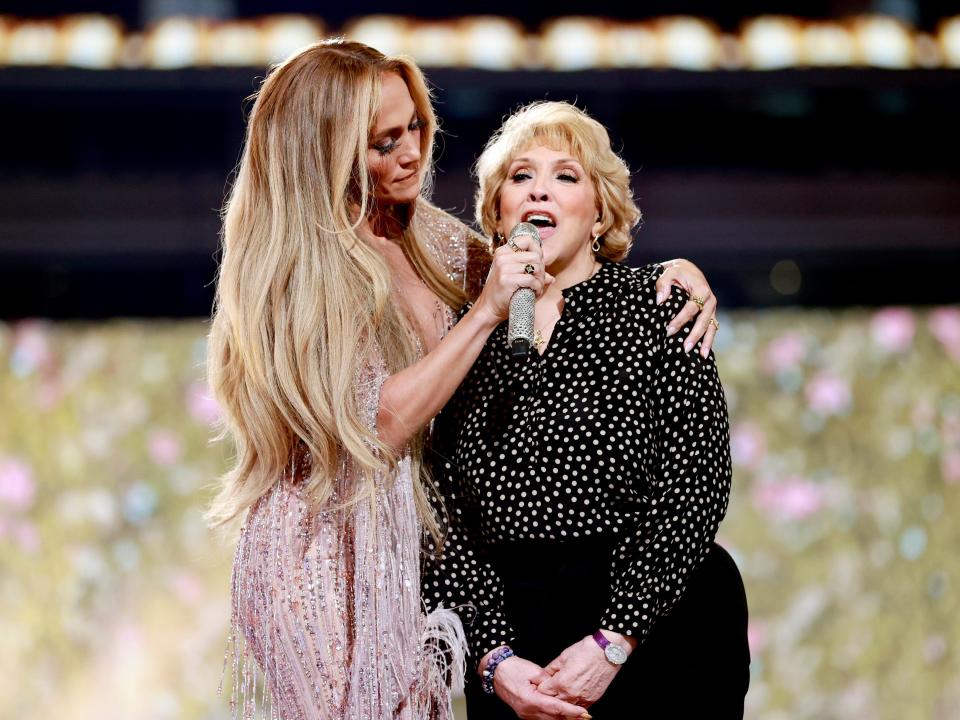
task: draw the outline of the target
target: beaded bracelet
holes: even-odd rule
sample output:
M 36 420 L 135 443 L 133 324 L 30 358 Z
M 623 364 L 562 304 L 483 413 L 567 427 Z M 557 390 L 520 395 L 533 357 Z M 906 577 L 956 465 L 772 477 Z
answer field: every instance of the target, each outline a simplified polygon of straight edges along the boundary
M 489 695 L 494 695 L 494 674 L 499 664 L 508 658 L 514 656 L 512 649 L 508 646 L 504 645 L 497 649 L 489 659 L 485 668 L 482 674 L 482 688 L 484 692 Z

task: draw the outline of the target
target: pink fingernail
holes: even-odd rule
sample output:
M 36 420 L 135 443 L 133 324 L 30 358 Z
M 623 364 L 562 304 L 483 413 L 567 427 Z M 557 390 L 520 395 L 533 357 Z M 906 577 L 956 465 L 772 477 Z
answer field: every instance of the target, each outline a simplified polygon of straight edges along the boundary
M 657 304 L 661 304 L 665 298 L 665 294 L 661 291 L 659 293 L 658 291 L 656 298 Z
M 675 326 L 670 325 L 667 327 L 667 331 L 666 333 L 667 337 L 669 337 L 676 333 L 677 329 Z

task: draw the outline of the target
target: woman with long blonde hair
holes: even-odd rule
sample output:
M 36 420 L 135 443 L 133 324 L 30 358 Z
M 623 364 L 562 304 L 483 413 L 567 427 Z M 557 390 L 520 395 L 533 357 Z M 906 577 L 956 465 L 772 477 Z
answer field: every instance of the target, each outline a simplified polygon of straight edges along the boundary
M 309 47 L 271 70 L 255 96 L 242 157 L 223 217 L 223 251 L 208 350 L 209 382 L 224 414 L 224 433 L 235 445 L 234 461 L 208 514 L 214 526 L 244 520 L 235 556 L 232 589 L 233 661 L 229 666 L 235 715 L 249 716 L 264 702 L 279 718 L 452 718 L 448 682 L 462 679 L 464 643 L 462 625 L 448 608 L 425 613 L 420 597 L 420 549 L 425 531 L 438 539 L 443 530 L 430 505 L 432 486 L 423 466 L 424 440 L 430 422 L 456 390 L 493 331 L 507 315 L 510 297 L 521 286 L 540 295 L 547 284 L 540 247 L 520 237 L 518 249 L 491 250 L 485 239 L 428 202 L 436 119 L 422 73 L 410 60 L 388 57 L 360 43 L 332 40 Z M 710 293 L 697 269 L 682 263 L 665 282 L 693 282 Z M 553 697 L 543 701 L 557 715 L 577 717 L 583 710 Z M 473 300 L 472 309 L 454 325 L 454 310 Z

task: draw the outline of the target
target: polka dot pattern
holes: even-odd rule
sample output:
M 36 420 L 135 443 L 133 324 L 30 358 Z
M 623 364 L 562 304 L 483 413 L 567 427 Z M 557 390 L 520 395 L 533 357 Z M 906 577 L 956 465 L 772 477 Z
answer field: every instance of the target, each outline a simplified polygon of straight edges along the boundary
M 679 288 L 659 307 L 655 299 L 655 281 L 663 269 L 657 265 L 635 270 L 607 261 L 590 280 L 564 290 L 565 306 L 543 357 L 534 351 L 523 361 L 510 356 L 504 323 L 492 334 L 476 364 L 434 427 L 436 457 L 435 478 L 444 496 L 449 525 L 442 557 L 424 576 L 427 605 L 472 603 L 476 617 L 466 618 L 471 653 L 477 658 L 514 637 L 504 609 L 496 567 L 485 559 L 484 546 L 526 540 L 563 540 L 593 536 L 615 536 L 615 549 L 611 557 L 612 591 L 605 612 L 595 625 L 642 638 L 682 595 L 686 579 L 706 553 L 728 505 L 731 477 L 727 407 L 714 361 L 682 348 L 690 326 L 667 338 L 666 326 L 687 300 Z

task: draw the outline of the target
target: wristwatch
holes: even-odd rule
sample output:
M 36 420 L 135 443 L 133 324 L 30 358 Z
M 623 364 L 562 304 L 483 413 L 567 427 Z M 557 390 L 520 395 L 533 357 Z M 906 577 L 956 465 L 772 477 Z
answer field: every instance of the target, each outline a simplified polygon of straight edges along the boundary
M 599 629 L 594 633 L 593 638 L 603 651 L 607 660 L 612 664 L 618 666 L 624 664 L 628 657 L 627 652 L 619 645 L 610 641 L 604 636 Z

